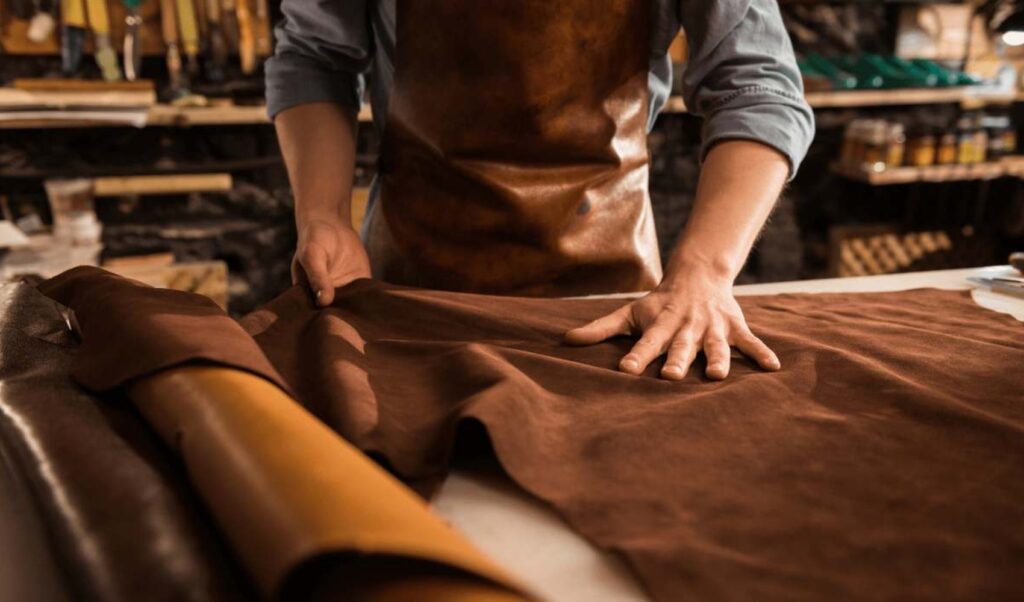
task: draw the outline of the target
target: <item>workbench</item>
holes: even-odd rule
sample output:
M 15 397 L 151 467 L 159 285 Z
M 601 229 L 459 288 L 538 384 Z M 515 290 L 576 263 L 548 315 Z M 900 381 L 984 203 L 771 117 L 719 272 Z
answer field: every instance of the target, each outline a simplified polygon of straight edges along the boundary
M 495 465 L 456 467 L 433 502 L 434 510 L 455 526 L 483 551 L 525 582 L 533 585 L 538 593 L 547 599 L 571 602 L 624 602 L 648 599 L 619 557 L 598 550 L 570 529 L 551 509 L 523 491 Z M 736 295 L 767 295 L 789 293 L 864 292 L 898 291 L 919 288 L 966 289 L 973 287 L 966 279 L 972 276 L 991 277 L 1020 275 L 1007 265 L 982 268 L 947 270 L 850 278 L 841 278 L 747 285 L 736 287 Z M 1024 322 L 1024 299 L 984 290 L 974 290 L 972 297 L 982 307 L 1012 315 Z M 759 325 L 750 324 L 756 334 Z

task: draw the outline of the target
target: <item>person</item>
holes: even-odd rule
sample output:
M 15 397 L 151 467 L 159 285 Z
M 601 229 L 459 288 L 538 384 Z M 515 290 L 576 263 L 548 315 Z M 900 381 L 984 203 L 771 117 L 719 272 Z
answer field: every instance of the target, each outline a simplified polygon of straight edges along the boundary
M 660 377 L 681 380 L 702 351 L 708 379 L 727 378 L 733 346 L 767 370 L 780 369 L 779 358 L 749 329 L 731 287 L 787 180 L 793 177 L 814 134 L 813 116 L 804 99 L 800 74 L 775 0 L 503 0 L 348 0 L 335 2 L 283 0 L 275 54 L 266 65 L 267 99 L 295 195 L 298 241 L 293 269 L 306 275 L 320 306 L 332 303 L 335 289 L 357 278 L 374 277 L 405 285 L 481 293 L 560 296 L 650 291 L 624 308 L 565 334 L 567 343 L 587 346 L 620 334 L 639 337 L 618 368 L 636 375 L 665 355 Z M 662 271 L 650 209 L 646 136 L 668 96 L 672 75 L 668 47 L 682 26 L 690 51 L 682 82 L 687 110 L 703 117 L 702 168 L 691 215 Z M 355 157 L 357 117 L 368 71 L 375 127 L 381 139 L 377 173 L 361 235 L 354 230 L 349 217 Z

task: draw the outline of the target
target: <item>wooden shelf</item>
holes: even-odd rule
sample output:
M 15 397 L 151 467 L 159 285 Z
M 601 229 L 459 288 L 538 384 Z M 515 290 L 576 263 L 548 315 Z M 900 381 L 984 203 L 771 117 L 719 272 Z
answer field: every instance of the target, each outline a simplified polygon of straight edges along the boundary
M 865 90 L 810 92 L 806 94 L 807 101 L 813 108 L 838 108 L 880 106 L 898 106 L 932 104 L 957 103 L 973 108 L 989 105 L 1005 105 L 1024 99 L 1022 93 L 996 93 L 981 91 L 971 87 L 900 89 L 894 90 Z
M 946 165 L 923 167 L 903 167 L 874 171 L 852 166 L 836 163 L 831 166 L 832 172 L 850 179 L 878 186 L 914 183 L 919 182 L 940 182 L 996 179 L 1002 177 L 1024 177 L 1024 156 L 1005 157 L 997 162 L 991 162 L 969 165 Z
M 98 177 L 93 180 L 93 192 L 96 197 L 162 195 L 202 192 L 226 192 L 232 190 L 232 176 L 228 173 L 207 173 L 205 174 L 156 175 L 109 177 Z
M 845 108 L 875 106 L 902 106 L 931 104 L 958 103 L 967 108 L 977 108 L 989 105 L 1003 105 L 1024 101 L 1024 93 L 999 93 L 983 92 L 967 87 L 953 88 L 808 92 L 805 98 L 813 108 Z M 159 103 L 150 109 L 146 122 L 147 126 L 177 127 L 269 124 L 265 105 L 241 106 L 229 104 L 216 104 L 206 107 L 176 107 Z M 0 121 L 0 129 L 31 129 L 123 126 L 127 124 L 84 120 L 48 120 L 39 119 L 28 121 Z M 662 112 L 670 114 L 686 113 L 687 109 L 682 97 L 672 96 L 668 100 Z M 372 122 L 371 108 L 367 102 L 358 115 L 361 122 Z

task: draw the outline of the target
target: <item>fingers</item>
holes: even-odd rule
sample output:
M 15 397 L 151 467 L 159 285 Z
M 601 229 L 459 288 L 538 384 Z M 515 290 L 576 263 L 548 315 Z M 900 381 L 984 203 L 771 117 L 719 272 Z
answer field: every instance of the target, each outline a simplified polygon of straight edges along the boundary
M 776 354 L 762 341 L 757 337 L 748 329 L 745 328 L 738 331 L 735 337 L 735 346 L 746 355 L 756 361 L 763 370 L 776 371 L 781 368 L 781 364 Z
M 661 377 L 670 380 L 682 380 L 686 375 L 697 354 L 698 348 L 694 339 L 687 332 L 679 332 L 669 346 L 666 361 L 661 371 Z
M 724 380 L 728 375 L 730 367 L 730 346 L 724 336 L 719 332 L 709 331 L 705 337 L 703 349 L 707 360 L 705 373 L 708 378 L 715 380 Z
M 565 336 L 565 343 L 572 345 L 592 345 L 618 335 L 630 334 L 629 315 L 629 306 L 625 306 L 612 313 L 597 319 L 584 326 L 568 331 Z
M 312 291 L 315 297 L 317 305 L 322 307 L 332 304 L 334 295 L 334 288 L 328 270 L 328 258 L 326 252 L 321 246 L 314 244 L 309 244 L 299 256 L 299 261 L 307 276 Z
M 647 329 L 628 354 L 621 359 L 619 366 L 621 371 L 632 374 L 641 374 L 653 360 L 665 353 L 672 338 L 676 333 L 678 326 L 674 317 L 662 314 L 651 327 Z

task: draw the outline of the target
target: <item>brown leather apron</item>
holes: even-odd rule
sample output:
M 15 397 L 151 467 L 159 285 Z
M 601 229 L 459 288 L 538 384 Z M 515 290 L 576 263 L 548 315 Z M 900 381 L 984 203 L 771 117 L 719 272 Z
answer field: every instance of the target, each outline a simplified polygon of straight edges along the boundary
M 381 191 L 379 212 L 371 218 L 366 239 L 376 277 L 400 284 L 463 291 L 551 296 L 645 290 L 660 282 L 661 270 L 648 192 L 647 116 L 650 0 L 498 0 L 397 0 L 395 71 L 379 165 Z

